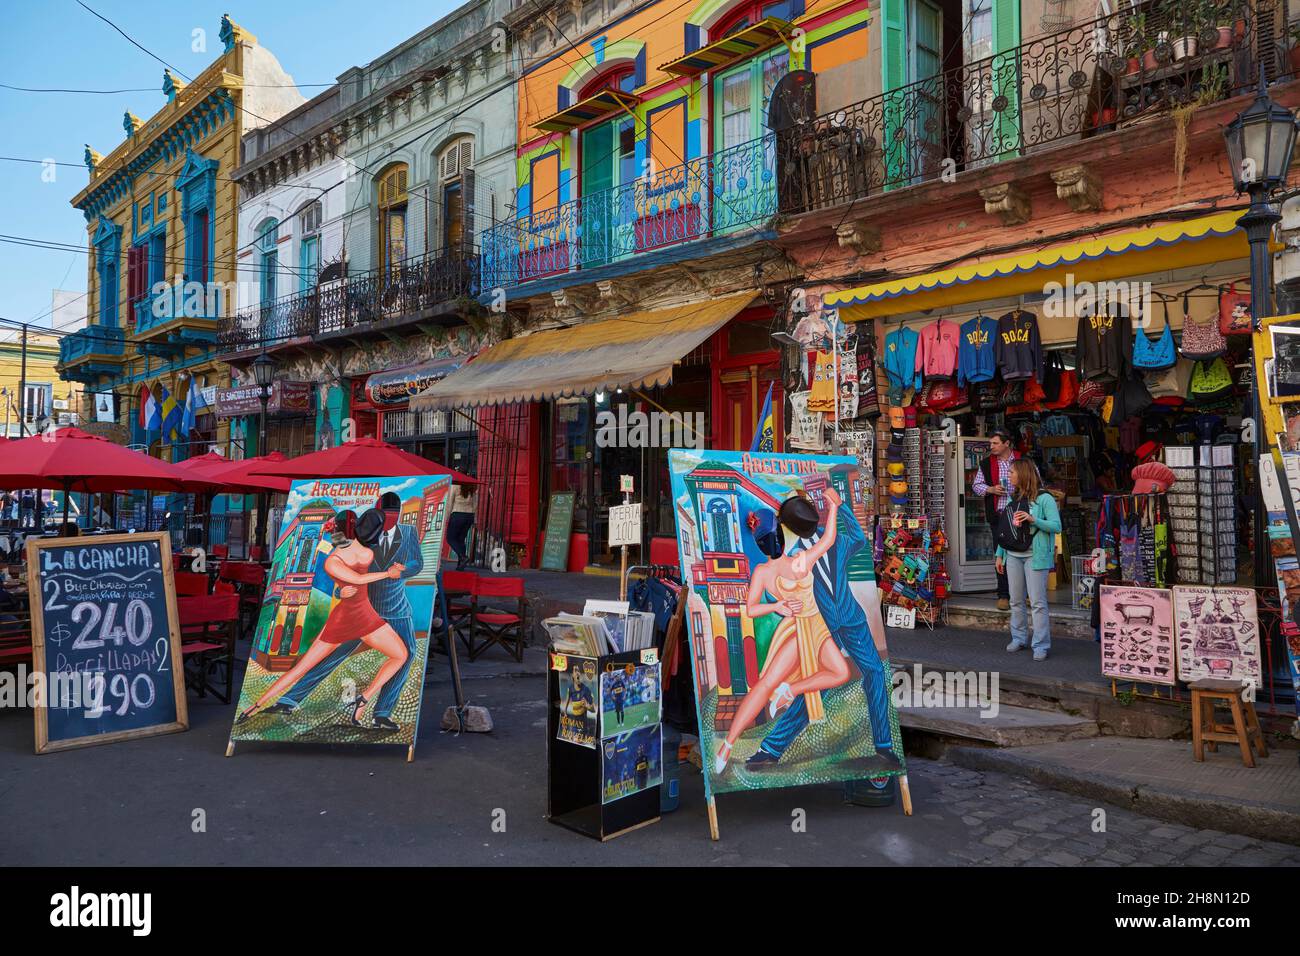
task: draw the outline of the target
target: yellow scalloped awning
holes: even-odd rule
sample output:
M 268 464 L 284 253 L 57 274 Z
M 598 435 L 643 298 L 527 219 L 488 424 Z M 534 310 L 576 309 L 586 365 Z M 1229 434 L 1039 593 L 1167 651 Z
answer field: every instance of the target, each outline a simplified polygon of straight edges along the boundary
M 760 52 L 784 41 L 784 36 L 790 32 L 790 22 L 774 17 L 766 17 L 756 23 L 660 66 L 660 71 L 678 76 L 693 77 L 710 70 L 714 70 Z
M 851 321 L 1042 291 L 1044 284 L 1072 274 L 1075 282 L 1111 280 L 1247 257 L 1249 252 L 1244 232 L 1237 225 L 1241 209 L 1188 220 L 1110 234 L 1097 239 L 1064 244 L 1015 256 L 1004 257 L 924 274 L 831 293 L 824 297 L 825 306 L 839 308 L 844 319 Z
M 756 294 L 751 291 L 721 298 L 667 308 L 627 313 L 614 318 L 508 339 L 486 349 L 469 362 L 411 399 L 409 408 L 414 411 L 528 402 L 622 388 L 651 387 L 671 383 L 674 366 L 752 302 Z
M 639 96 L 617 90 L 605 89 L 562 110 L 534 124 L 534 128 L 546 132 L 567 132 L 581 125 L 617 111 L 632 111 L 640 101 Z

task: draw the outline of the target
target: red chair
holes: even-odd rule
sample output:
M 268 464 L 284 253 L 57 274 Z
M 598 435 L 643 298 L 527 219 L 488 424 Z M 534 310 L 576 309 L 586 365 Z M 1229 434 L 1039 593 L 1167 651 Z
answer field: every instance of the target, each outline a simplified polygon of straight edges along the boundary
M 471 615 L 469 658 L 472 662 L 494 644 L 499 644 L 509 651 L 516 661 L 522 662 L 525 639 L 524 625 L 527 614 L 527 602 L 523 579 L 516 577 L 496 577 L 480 576 L 475 583 Z M 480 610 L 482 598 L 515 598 L 515 611 L 507 611 L 496 609 Z M 485 635 L 481 644 L 474 643 L 481 627 Z
M 239 596 L 234 594 L 183 597 L 178 599 L 178 611 L 182 644 L 181 648 L 186 668 L 186 686 L 197 690 L 200 697 L 206 697 L 209 689 L 227 705 L 232 699 L 235 646 L 239 624 Z M 224 670 L 224 693 L 218 691 L 217 685 L 209 681 L 209 675 L 214 670 Z
M 210 557 L 220 560 L 224 560 L 228 558 L 229 554 L 229 549 L 228 545 L 222 544 L 212 544 L 210 551 Z
M 240 615 L 246 629 L 255 625 L 260 612 L 266 581 L 266 570 L 260 565 L 254 562 L 226 561 L 222 566 L 219 573 L 218 585 L 222 581 L 229 582 L 239 596 Z
M 464 571 L 443 571 L 442 580 L 446 602 L 448 617 L 446 624 L 448 631 L 458 634 L 468 651 L 472 645 L 464 626 L 470 623 L 470 616 L 473 611 L 473 599 L 476 583 L 479 577 L 477 573 Z
M 208 594 L 209 580 L 207 575 L 201 573 L 176 571 L 174 575 L 176 592 L 178 596 L 204 596 Z
M 33 650 L 30 611 L 0 611 L 0 666 L 32 663 Z

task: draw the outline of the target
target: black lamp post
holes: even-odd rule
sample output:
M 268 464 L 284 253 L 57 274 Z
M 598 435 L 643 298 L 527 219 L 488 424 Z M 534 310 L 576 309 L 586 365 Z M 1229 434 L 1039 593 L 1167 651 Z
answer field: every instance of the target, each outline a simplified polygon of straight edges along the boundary
M 1270 199 L 1285 186 L 1297 134 L 1297 121 L 1291 111 L 1273 102 L 1268 95 L 1262 66 L 1257 94 L 1254 101 L 1225 128 L 1224 135 L 1236 192 L 1249 194 L 1250 206 L 1238 221 L 1246 233 L 1250 249 L 1250 274 L 1252 327 L 1258 332 L 1261 318 L 1272 313 L 1272 265 L 1268 242 L 1274 226 L 1282 218 Z M 1258 477 L 1254 512 L 1254 551 L 1255 585 L 1260 587 L 1266 579 L 1269 557 L 1266 510 Z M 1257 454 L 1268 448 L 1264 427 L 1259 376 L 1253 375 L 1251 413 L 1255 421 Z
M 277 364 L 263 351 L 251 364 L 254 381 L 258 387 L 261 407 L 259 431 L 258 455 L 267 454 L 267 412 L 269 399 Z M 259 494 L 258 511 L 258 523 L 256 541 L 258 547 L 264 554 L 266 543 L 266 526 L 268 522 L 267 512 L 269 496 L 263 491 Z

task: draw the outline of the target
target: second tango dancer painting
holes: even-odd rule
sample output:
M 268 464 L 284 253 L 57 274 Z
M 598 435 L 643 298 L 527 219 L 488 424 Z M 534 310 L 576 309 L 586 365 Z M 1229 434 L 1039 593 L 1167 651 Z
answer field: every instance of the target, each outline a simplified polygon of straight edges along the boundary
M 708 793 L 810 784 L 903 774 L 902 744 L 891 696 L 891 679 L 870 544 L 863 531 L 866 515 L 857 460 L 848 457 L 672 450 L 670 463 L 681 563 L 688 592 L 687 614 L 696 683 L 701 747 Z
M 448 476 L 295 481 L 289 494 L 254 637 L 231 740 L 398 744 L 411 746 L 415 743 L 450 485 Z

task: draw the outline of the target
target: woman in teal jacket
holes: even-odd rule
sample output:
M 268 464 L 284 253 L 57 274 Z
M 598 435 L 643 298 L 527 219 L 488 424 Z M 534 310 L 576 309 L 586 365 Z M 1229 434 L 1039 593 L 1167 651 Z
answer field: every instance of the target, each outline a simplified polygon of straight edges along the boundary
M 1030 503 L 1029 510 L 1018 509 L 1010 519 L 1017 528 L 1027 522 L 1034 527 L 1030 550 L 1023 552 L 1009 552 L 999 544 L 994 557 L 998 573 L 1006 573 L 1009 586 L 1011 610 L 1011 640 L 1006 649 L 1013 652 L 1032 646 L 1034 661 L 1045 661 L 1050 647 L 1050 625 L 1047 601 L 1047 580 L 1055 564 L 1055 536 L 1063 529 L 1055 498 L 1043 489 L 1036 466 L 1030 460 L 1020 459 L 1012 463 L 1009 480 L 1013 490 L 1008 507 L 1027 499 Z M 1026 595 L 1029 600 L 1033 626 L 1032 645 L 1026 619 Z

